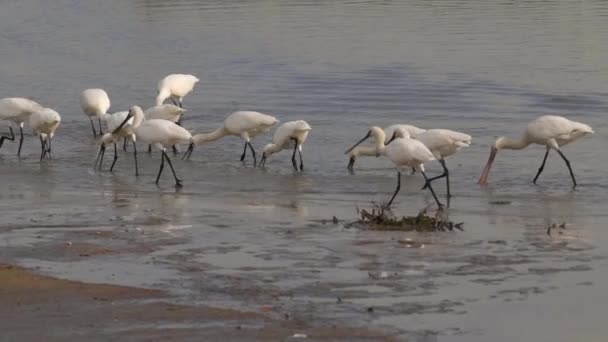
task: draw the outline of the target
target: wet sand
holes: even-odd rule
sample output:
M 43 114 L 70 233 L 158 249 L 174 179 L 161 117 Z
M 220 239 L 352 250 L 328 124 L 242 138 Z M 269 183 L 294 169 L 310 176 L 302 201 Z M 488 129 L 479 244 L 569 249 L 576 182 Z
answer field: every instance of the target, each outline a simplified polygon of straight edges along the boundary
M 250 312 L 199 305 L 178 305 L 171 303 L 171 298 L 165 291 L 103 284 L 90 284 L 37 275 L 30 270 L 10 265 L 0 265 L 0 296 L 2 341 L 83 341 L 97 341 L 118 340 L 141 341 L 157 340 L 176 341 L 224 340 L 235 341 L 253 341 L 286 340 L 294 334 L 304 334 L 314 340 L 393 341 L 385 334 L 365 329 L 346 326 L 315 327 L 306 322 L 293 320 L 288 317 L 281 318 L 270 308 L 260 308 L 260 312 Z M 80 251 L 97 250 L 87 246 Z

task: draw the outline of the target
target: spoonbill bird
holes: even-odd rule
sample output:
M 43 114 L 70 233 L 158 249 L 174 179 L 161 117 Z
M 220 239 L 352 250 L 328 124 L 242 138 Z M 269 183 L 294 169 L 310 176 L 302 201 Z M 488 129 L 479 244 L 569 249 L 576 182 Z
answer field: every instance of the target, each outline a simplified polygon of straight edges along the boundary
M 114 143 L 114 158 L 110 170 L 111 173 L 118 158 L 117 149 L 117 142 L 121 139 L 129 139 L 132 141 L 134 150 L 135 170 L 135 176 L 138 176 L 138 166 L 136 142 L 136 137 L 131 128 L 134 120 L 133 117 L 126 121 L 126 125 L 118 129 L 118 128 L 130 113 L 127 111 L 123 111 L 112 114 L 106 114 L 104 117 L 108 127 L 108 130 L 113 133 L 105 133 L 100 140 L 100 148 L 96 162 L 96 165 L 99 161 L 99 168 L 101 169 L 104 154 L 107 144 Z
M 444 129 L 431 129 L 417 135 L 415 139 L 423 143 L 433 154 L 443 167 L 444 172 L 440 175 L 429 179 L 429 183 L 437 179 L 445 177 L 446 179 L 447 194 L 448 198 L 451 197 L 449 175 L 449 171 L 446 165 L 445 158 L 455 153 L 464 147 L 468 147 L 471 143 L 471 136 L 460 132 Z
M 302 147 L 303 143 L 305 142 L 311 128 L 307 122 L 302 120 L 297 120 L 284 123 L 278 127 L 273 136 L 272 143 L 268 144 L 264 147 L 262 157 L 260 163 L 260 167 L 265 164 L 267 157 L 282 150 L 290 148 L 293 143 L 293 152 L 291 160 L 295 170 L 298 171 L 298 167 L 295 159 L 296 149 L 298 152 L 300 161 L 299 170 L 303 172 Z
M 560 116 L 549 115 L 545 115 L 534 120 L 529 123 L 526 130 L 520 139 L 512 139 L 505 137 L 499 137 L 491 148 L 490 156 L 486 165 L 479 179 L 479 184 L 487 184 L 489 173 L 497 152 L 502 149 L 507 149 L 520 150 L 531 144 L 546 145 L 546 151 L 541 165 L 536 175 L 533 180 L 534 185 L 543 170 L 549 153 L 551 149 L 555 149 L 565 162 L 570 174 L 574 188 L 577 184 L 569 159 L 568 160 L 561 150 L 561 146 L 571 143 L 588 134 L 594 133 L 592 128 L 586 124 L 570 120 Z
M 81 107 L 84 113 L 89 117 L 91 123 L 91 127 L 95 138 L 97 135 L 93 120 L 94 117 L 97 117 L 99 125 L 99 135 L 103 135 L 101 121 L 103 117 L 109 109 L 111 104 L 109 97 L 105 90 L 96 88 L 84 90 L 81 95 Z
M 377 155 L 383 155 L 389 158 L 393 162 L 397 169 L 397 176 L 398 180 L 396 189 L 392 197 L 386 205 L 386 208 L 389 208 L 400 189 L 401 181 L 401 171 L 406 167 L 414 168 L 420 170 L 426 181 L 426 183 L 439 208 L 443 206 L 439 201 L 424 171 L 424 163 L 429 161 L 436 160 L 431 151 L 420 141 L 410 138 L 406 130 L 397 128 L 398 134 L 393 134 L 393 139 L 386 146 L 384 142 L 386 138 L 385 131 L 379 127 L 373 126 L 369 131 L 366 136 L 345 152 L 347 153 L 372 136 L 375 138 L 375 144 Z M 396 136 L 402 136 L 397 139 Z
M 133 118 L 130 128 L 137 138 L 145 143 L 153 145 L 162 151 L 160 168 L 155 183 L 158 184 L 161 175 L 164 167 L 164 162 L 166 158 L 174 177 L 176 187 L 182 187 L 181 180 L 177 178 L 176 174 L 171 161 L 166 152 L 166 147 L 178 144 L 190 143 L 189 151 L 193 148 L 194 144 L 192 134 L 182 127 L 168 120 L 158 119 L 144 120 L 144 114 L 142 109 L 137 106 L 132 106 L 125 119 L 111 134 L 118 134 L 127 123 Z
M 10 120 L 19 126 L 20 133 L 20 137 L 17 157 L 20 157 L 20 154 L 24 138 L 23 131 L 24 122 L 27 121 L 32 113 L 44 109 L 41 105 L 31 100 L 24 98 L 4 98 L 0 100 L 0 119 L 5 120 Z M 11 133 L 11 137 L 5 136 L 0 137 L 0 147 L 1 147 L 5 139 L 14 141 L 14 135 L 12 126 L 8 126 Z
M 252 153 L 254 162 L 254 167 L 257 163 L 256 154 L 250 142 L 253 137 L 266 132 L 279 121 L 275 117 L 257 112 L 251 111 L 236 111 L 229 115 L 224 121 L 223 126 L 210 133 L 197 134 L 193 138 L 195 145 L 201 144 L 217 140 L 227 135 L 240 136 L 245 142 L 244 148 L 240 160 L 243 161 L 246 154 L 247 147 L 249 147 Z M 193 149 L 192 144 L 182 158 L 189 158 Z
M 40 161 L 46 156 L 51 160 L 51 142 L 55 132 L 60 123 L 61 119 L 60 115 L 52 109 L 48 108 L 43 108 L 32 113 L 29 118 L 29 124 L 33 129 L 35 134 L 40 137 L 41 147 L 41 154 Z
M 386 137 L 385 144 L 388 144 L 388 142 L 393 136 L 396 129 L 399 128 L 408 132 L 411 138 L 416 138 L 417 135 L 425 131 L 426 130 L 412 125 L 402 124 L 395 124 L 385 127 L 384 130 Z M 349 153 L 350 159 L 347 167 L 349 171 L 353 171 L 355 162 L 358 157 L 369 156 L 377 156 L 376 149 L 375 147 L 362 146 L 358 146 Z
M 156 100 L 156 105 L 161 105 L 166 99 L 170 99 L 176 105 L 183 108 L 183 98 L 192 91 L 195 85 L 200 80 L 196 77 L 188 74 L 170 74 L 161 80 L 157 85 L 158 93 Z
M 173 104 L 162 104 L 147 109 L 144 113 L 147 119 L 163 119 L 171 121 L 181 125 L 181 116 L 186 110 L 180 107 Z M 151 145 L 148 145 L 148 153 L 151 153 Z M 177 150 L 175 146 L 173 146 L 173 152 L 177 154 Z

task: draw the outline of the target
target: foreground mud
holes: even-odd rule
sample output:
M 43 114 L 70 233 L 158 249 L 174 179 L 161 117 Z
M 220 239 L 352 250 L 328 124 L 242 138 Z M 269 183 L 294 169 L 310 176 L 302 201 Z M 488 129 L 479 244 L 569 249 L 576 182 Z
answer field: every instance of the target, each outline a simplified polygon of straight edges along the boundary
M 2 341 L 102 341 L 113 340 L 148 341 L 152 340 L 177 341 L 224 340 L 237 341 L 255 341 L 282 340 L 291 336 L 306 336 L 315 340 L 394 340 L 385 335 L 365 329 L 342 326 L 319 328 L 312 327 L 302 322 L 296 322 L 285 319 L 279 320 L 261 312 L 250 312 L 199 305 L 179 305 L 170 303 L 171 299 L 164 291 L 102 284 L 90 284 L 41 276 L 23 268 L 10 265 L 0 265 L 0 301 Z

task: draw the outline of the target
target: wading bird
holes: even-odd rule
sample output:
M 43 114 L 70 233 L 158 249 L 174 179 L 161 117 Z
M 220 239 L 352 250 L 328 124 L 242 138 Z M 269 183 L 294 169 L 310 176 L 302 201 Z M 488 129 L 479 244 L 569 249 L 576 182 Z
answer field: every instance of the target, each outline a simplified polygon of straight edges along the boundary
M 497 152 L 502 149 L 507 149 L 520 150 L 531 144 L 545 145 L 546 151 L 542 163 L 536 175 L 533 180 L 534 185 L 543 170 L 549 153 L 551 149 L 556 150 L 568 167 L 574 188 L 577 184 L 570 162 L 566 157 L 561 150 L 562 146 L 569 144 L 588 134 L 593 134 L 593 129 L 588 125 L 583 123 L 572 121 L 560 116 L 549 115 L 545 115 L 534 120 L 529 123 L 526 130 L 520 139 L 512 139 L 505 137 L 499 137 L 491 148 L 490 156 L 486 165 L 479 179 L 479 184 L 487 184 L 489 173 Z
M 40 161 L 46 156 L 51 160 L 51 142 L 55 132 L 60 123 L 61 119 L 60 115 L 55 111 L 49 108 L 44 108 L 34 112 L 29 116 L 29 124 L 33 129 L 35 134 L 39 136 L 41 144 L 41 154 Z
M 399 133 L 393 135 L 393 139 L 386 146 L 384 142 L 386 137 L 384 132 L 381 128 L 373 126 L 369 131 L 366 136 L 352 147 L 345 152 L 348 153 L 357 146 L 372 136 L 375 138 L 375 146 L 378 155 L 383 155 L 389 158 L 394 164 L 397 169 L 397 176 L 398 180 L 396 189 L 393 195 L 385 207 L 389 208 L 400 189 L 401 181 L 401 172 L 405 167 L 414 168 L 420 171 L 424 177 L 427 185 L 439 208 L 443 206 L 439 201 L 424 171 L 424 163 L 435 160 L 434 156 L 428 148 L 421 142 L 417 140 L 409 138 L 407 131 L 398 128 Z M 396 136 L 401 136 L 401 138 L 396 138 Z
M 144 120 L 144 114 L 142 109 L 137 106 L 132 106 L 125 120 L 111 133 L 116 134 L 133 118 L 130 128 L 137 138 L 145 143 L 153 145 L 162 151 L 161 162 L 158 174 L 155 183 L 158 184 L 161 175 L 164 167 L 164 161 L 167 161 L 175 179 L 175 187 L 182 187 L 181 180 L 177 178 L 176 174 L 171 161 L 166 152 L 166 148 L 178 144 L 190 144 L 189 151 L 194 145 L 191 133 L 182 127 L 170 121 L 161 119 Z
M 435 180 L 445 177 L 446 179 L 447 194 L 448 198 L 451 197 L 449 176 L 449 172 L 445 162 L 445 158 L 455 153 L 464 147 L 468 147 L 471 143 L 471 136 L 460 132 L 444 129 L 431 129 L 417 135 L 415 139 L 423 143 L 433 154 L 443 167 L 444 172 L 440 175 L 429 179 L 428 184 Z
M 410 138 L 416 138 L 417 135 L 425 132 L 425 130 L 412 125 L 400 124 L 395 124 L 386 127 L 383 129 L 386 137 L 385 144 L 388 144 L 388 142 L 392 137 L 394 133 L 397 128 L 404 130 L 409 133 Z M 376 149 L 375 147 L 365 146 L 358 146 L 349 153 L 349 162 L 347 166 L 348 170 L 353 171 L 355 162 L 358 157 L 371 156 L 377 156 Z
M 254 162 L 254 167 L 257 163 L 256 154 L 250 142 L 256 136 L 266 132 L 274 125 L 279 122 L 275 117 L 257 112 L 249 111 L 238 111 L 229 115 L 224 121 L 223 126 L 210 133 L 197 134 L 193 138 L 195 145 L 201 144 L 217 140 L 225 136 L 231 135 L 241 137 L 245 142 L 244 148 L 240 160 L 243 161 L 246 155 L 247 146 L 251 150 Z M 185 154 L 183 158 L 189 158 L 193 149 L 192 145 Z
M 110 170 L 111 173 L 118 158 L 117 149 L 117 144 L 121 138 L 125 140 L 130 139 L 133 144 L 133 149 L 135 164 L 135 176 L 138 176 L 138 166 L 136 142 L 136 137 L 131 128 L 134 120 L 132 116 L 121 129 L 117 129 L 129 115 L 129 111 L 122 111 L 111 114 L 107 114 L 104 116 L 108 129 L 111 133 L 104 134 L 100 140 L 100 150 L 95 164 L 99 163 L 99 168 L 101 169 L 106 147 L 109 143 L 114 143 L 114 158 Z
M 94 117 L 97 117 L 99 125 L 99 133 L 100 137 L 103 134 L 101 121 L 109 109 L 111 104 L 108 94 L 102 89 L 87 89 L 82 92 L 81 97 L 81 107 L 84 113 L 89 117 L 91 123 L 91 127 L 95 138 L 97 135 L 93 120 Z
M 13 122 L 19 126 L 20 134 L 19 146 L 17 154 L 19 158 L 24 138 L 23 131 L 24 122 L 27 121 L 32 113 L 44 109 L 41 105 L 31 100 L 23 98 L 4 98 L 0 100 L 0 120 L 8 120 Z M 9 129 L 11 133 L 11 137 L 5 136 L 0 137 L 0 146 L 1 148 L 5 139 L 14 141 L 14 133 L 11 125 Z
M 164 119 L 181 125 L 181 116 L 186 110 L 180 107 L 173 104 L 162 104 L 149 108 L 144 112 L 146 119 Z M 172 148 L 174 153 L 177 153 L 177 149 L 174 145 Z M 151 144 L 148 147 L 148 153 L 151 153 Z
M 275 132 L 271 143 L 266 145 L 263 150 L 260 166 L 264 166 L 267 158 L 272 154 L 291 147 L 293 144 L 292 164 L 295 170 L 298 171 L 298 167 L 295 159 L 296 149 L 298 151 L 300 163 L 299 166 L 299 170 L 303 172 L 302 147 L 303 143 L 305 142 L 311 128 L 307 122 L 302 120 L 294 121 L 287 122 L 279 126 Z
M 192 91 L 195 85 L 200 80 L 196 77 L 188 74 L 171 74 L 160 80 L 157 86 L 158 94 L 156 100 L 156 105 L 162 105 L 166 99 L 170 99 L 176 106 L 183 107 L 183 98 Z

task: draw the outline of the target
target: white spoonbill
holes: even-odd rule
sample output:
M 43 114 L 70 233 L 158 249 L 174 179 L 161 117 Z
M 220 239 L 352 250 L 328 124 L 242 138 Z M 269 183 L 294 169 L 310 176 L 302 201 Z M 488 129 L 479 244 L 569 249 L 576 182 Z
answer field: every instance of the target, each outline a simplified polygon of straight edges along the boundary
M 375 143 L 377 154 L 387 156 L 393 162 L 397 169 L 397 179 L 398 177 L 397 187 L 392 197 L 386 205 L 386 208 L 389 208 L 400 189 L 401 181 L 401 172 L 405 167 L 414 168 L 420 171 L 426 180 L 426 184 L 431 192 L 437 204 L 440 208 L 443 206 L 439 201 L 424 171 L 424 163 L 435 160 L 434 156 L 428 148 L 424 144 L 417 140 L 409 138 L 407 131 L 397 128 L 399 134 L 393 134 L 394 139 L 386 146 L 384 142 L 386 137 L 384 131 L 379 127 L 374 126 L 369 131 L 365 137 L 352 147 L 345 152 L 348 153 L 358 145 L 372 136 L 375 138 Z M 396 138 L 397 135 L 403 138 Z
M 171 121 L 181 125 L 181 116 L 186 110 L 180 107 L 173 104 L 162 104 L 147 109 L 144 113 L 147 119 L 163 119 Z M 151 145 L 148 145 L 148 153 L 151 153 Z M 178 152 L 175 146 L 172 147 L 174 153 Z
M 385 144 L 387 144 L 394 134 L 395 130 L 399 128 L 408 132 L 411 138 L 416 138 L 417 135 L 425 131 L 426 130 L 412 125 L 402 124 L 395 124 L 386 127 L 383 129 L 386 137 Z M 358 157 L 377 156 L 377 152 L 375 147 L 365 146 L 358 146 L 349 153 L 350 159 L 347 167 L 349 171 L 353 171 L 355 162 Z
M 505 137 L 499 137 L 491 148 L 490 156 L 486 165 L 479 179 L 479 184 L 487 184 L 489 173 L 497 152 L 502 149 L 507 149 L 520 150 L 531 144 L 545 145 L 546 151 L 542 163 L 536 175 L 533 180 L 534 185 L 542 172 L 550 150 L 555 149 L 565 162 L 570 174 L 574 187 L 576 187 L 577 183 L 569 160 L 565 156 L 561 150 L 561 146 L 571 143 L 588 134 L 594 133 L 592 128 L 586 124 L 570 120 L 560 116 L 549 115 L 545 115 L 534 120 L 529 123 L 526 130 L 520 139 L 512 139 Z
M 447 194 L 448 198 L 451 197 L 449 175 L 449 171 L 446 165 L 445 158 L 455 153 L 464 147 L 468 147 L 471 143 L 472 138 L 468 134 L 446 129 L 431 129 L 417 135 L 415 139 L 423 143 L 433 154 L 443 167 L 444 172 L 440 175 L 429 179 L 429 183 L 437 179 L 445 177 L 446 179 Z
M 254 167 L 257 163 L 256 154 L 250 142 L 253 137 L 266 132 L 274 125 L 279 122 L 275 117 L 257 112 L 251 111 L 237 111 L 229 115 L 224 121 L 223 126 L 210 133 L 197 134 L 193 138 L 195 145 L 201 144 L 217 140 L 225 136 L 231 135 L 241 137 L 245 142 L 244 149 L 240 159 L 242 162 L 245 158 L 247 147 L 249 147 L 252 153 L 254 162 Z M 192 152 L 193 146 L 192 145 L 184 155 L 184 158 L 189 158 Z
M 170 121 L 161 119 L 144 120 L 144 114 L 142 109 L 137 106 L 132 106 L 125 120 L 111 133 L 116 134 L 133 118 L 132 124 L 129 124 L 130 128 L 137 138 L 145 143 L 153 145 L 160 149 L 162 152 L 160 168 L 155 182 L 157 185 L 164 167 L 164 161 L 166 159 L 172 171 L 175 181 L 175 187 L 182 187 L 181 180 L 177 178 L 176 174 L 171 161 L 166 152 L 166 148 L 178 144 L 190 144 L 189 151 L 194 145 L 191 133 L 182 127 Z
M 40 137 L 41 147 L 41 154 L 40 161 L 46 156 L 51 160 L 51 142 L 56 130 L 60 123 L 61 119 L 60 115 L 52 109 L 48 108 L 44 108 L 34 112 L 29 116 L 29 124 L 33 129 L 35 134 Z
M 99 135 L 103 135 L 101 121 L 103 117 L 109 109 L 111 104 L 109 97 L 105 90 L 97 88 L 83 90 L 81 97 L 81 107 L 84 113 L 89 117 L 94 136 L 95 138 L 97 135 L 93 120 L 94 117 L 97 117 L 99 125 Z
M 196 76 L 185 74 L 170 74 L 161 80 L 157 85 L 158 93 L 156 100 L 156 105 L 161 105 L 166 99 L 170 99 L 176 105 L 183 108 L 183 98 L 192 91 L 195 85 L 199 80 Z
M 303 143 L 305 142 L 311 129 L 310 125 L 306 121 L 300 120 L 295 121 L 290 121 L 283 124 L 278 127 L 275 132 L 271 143 L 266 145 L 263 150 L 260 166 L 264 165 L 268 156 L 272 154 L 291 147 L 293 144 L 293 152 L 291 160 L 295 170 L 298 171 L 298 167 L 295 159 L 296 149 L 298 152 L 300 161 L 299 170 L 303 172 L 302 147 Z
M 134 121 L 133 117 L 126 121 L 126 125 L 119 129 L 118 128 L 126 119 L 129 114 L 129 111 L 123 111 L 112 114 L 106 114 L 104 117 L 108 127 L 109 133 L 104 134 L 100 140 L 100 149 L 96 161 L 96 165 L 99 161 L 99 168 L 101 169 L 106 147 L 109 143 L 114 143 L 114 158 L 110 170 L 111 173 L 118 158 L 117 149 L 117 144 L 121 138 L 125 140 L 130 139 L 133 143 L 135 166 L 135 176 L 138 176 L 138 166 L 136 142 L 136 137 L 131 128 L 131 125 Z
M 33 112 L 42 110 L 43 108 L 41 105 L 31 100 L 24 98 L 4 98 L 0 100 L 0 119 L 5 120 L 10 120 L 19 126 L 20 132 L 20 137 L 18 151 L 18 156 L 19 158 L 24 138 L 23 131 L 24 122 L 28 120 L 30 116 Z M 14 141 L 14 135 L 12 126 L 8 126 L 11 133 L 11 137 L 4 136 L 0 137 L 0 147 L 1 147 L 5 139 Z

